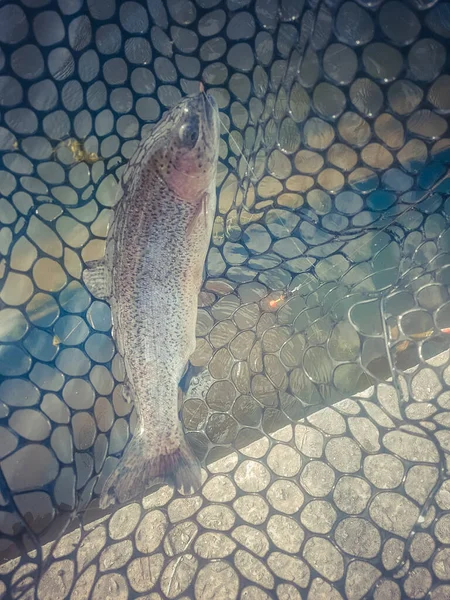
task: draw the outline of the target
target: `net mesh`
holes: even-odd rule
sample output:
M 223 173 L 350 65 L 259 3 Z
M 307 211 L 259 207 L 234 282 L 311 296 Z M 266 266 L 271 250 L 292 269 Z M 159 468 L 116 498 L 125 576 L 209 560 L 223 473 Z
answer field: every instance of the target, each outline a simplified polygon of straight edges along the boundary
M 115 2 L 111 0 L 24 0 L 0 3 L 0 556 L 0 597 L 16 599 L 142 599 L 250 600 L 450 598 L 450 397 L 449 392 L 450 176 L 448 41 L 450 37 L 450 2 L 255 0 L 159 0 Z M 188 438 L 203 464 L 203 486 L 197 494 L 184 497 L 166 485 L 111 514 L 96 509 L 101 486 L 118 461 L 137 423 L 133 406 L 123 398 L 124 366 L 111 338 L 109 305 L 92 298 L 80 280 L 84 262 L 101 258 L 120 170 L 166 108 L 197 89 L 201 80 L 219 104 L 222 127 L 218 180 L 218 207 L 198 311 L 197 346 L 183 381 L 184 396 L 180 412 Z

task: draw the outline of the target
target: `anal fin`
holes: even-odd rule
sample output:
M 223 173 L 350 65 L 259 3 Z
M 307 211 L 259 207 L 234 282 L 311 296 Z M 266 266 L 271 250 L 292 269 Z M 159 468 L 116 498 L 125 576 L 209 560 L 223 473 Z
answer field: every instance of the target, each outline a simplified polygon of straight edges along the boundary
M 83 279 L 90 292 L 98 299 L 108 299 L 111 295 L 111 280 L 109 270 L 106 265 L 104 259 L 99 259 L 101 260 L 90 261 L 86 263 L 87 268 L 83 271 Z

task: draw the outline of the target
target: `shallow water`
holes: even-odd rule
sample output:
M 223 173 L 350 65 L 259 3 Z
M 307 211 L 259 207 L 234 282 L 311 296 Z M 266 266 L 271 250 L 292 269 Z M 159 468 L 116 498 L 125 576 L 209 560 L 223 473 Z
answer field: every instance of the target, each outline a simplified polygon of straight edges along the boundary
M 0 596 L 13 597 L 51 549 L 40 545 L 51 540 L 77 510 L 88 525 L 62 539 L 48 562 L 36 597 L 87 598 L 307 598 L 447 598 L 450 594 L 450 482 L 447 472 L 450 432 L 448 385 L 449 273 L 449 81 L 447 47 L 450 36 L 449 2 L 336 2 L 179 0 L 118 3 L 111 0 L 24 0 L 0 5 L 0 464 L 0 551 L 3 557 L 19 557 L 1 565 Z M 111 339 L 109 307 L 91 297 L 80 280 L 84 261 L 101 258 L 118 176 L 140 139 L 183 94 L 197 92 L 200 79 L 219 104 L 223 126 L 218 181 L 218 209 L 199 306 L 197 347 L 183 385 L 186 392 L 181 412 L 187 434 L 204 465 L 205 484 L 196 496 L 184 498 L 166 486 L 110 516 L 95 511 L 98 493 L 132 435 L 137 417 L 122 395 L 123 365 Z

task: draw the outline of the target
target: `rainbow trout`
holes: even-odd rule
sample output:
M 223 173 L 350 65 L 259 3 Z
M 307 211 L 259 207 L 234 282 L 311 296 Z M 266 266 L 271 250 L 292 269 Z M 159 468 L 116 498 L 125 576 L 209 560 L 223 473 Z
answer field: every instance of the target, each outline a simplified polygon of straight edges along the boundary
M 178 416 L 178 385 L 188 360 L 197 345 L 195 336 L 198 296 L 216 208 L 216 171 L 220 136 L 218 111 L 213 99 L 202 93 L 194 97 L 187 97 L 165 114 L 146 139 L 140 143 L 123 173 L 114 216 L 107 235 L 105 258 L 88 264 L 83 278 L 94 296 L 107 300 L 111 308 L 114 338 L 125 365 L 127 395 L 133 398 L 139 418 L 135 433 L 120 462 L 105 483 L 100 500 L 102 509 L 115 502 L 123 503 L 142 493 L 152 485 L 172 479 L 177 487 L 185 492 L 195 491 L 201 484 L 200 464 L 186 442 Z

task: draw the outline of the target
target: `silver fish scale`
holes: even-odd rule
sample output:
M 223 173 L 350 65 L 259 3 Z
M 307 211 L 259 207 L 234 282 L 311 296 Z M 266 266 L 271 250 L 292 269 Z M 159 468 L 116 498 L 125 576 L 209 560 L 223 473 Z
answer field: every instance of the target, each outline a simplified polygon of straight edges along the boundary
M 144 363 L 152 363 L 162 370 L 167 369 L 176 385 L 186 362 L 195 347 L 195 325 L 197 296 L 201 283 L 201 272 L 209 240 L 205 231 L 196 231 L 193 236 L 186 237 L 185 232 L 195 213 L 195 207 L 176 203 L 164 185 L 149 173 L 131 197 L 125 194 L 113 228 L 114 248 L 112 262 L 113 290 L 111 300 L 113 319 L 118 331 L 115 335 L 133 374 L 133 384 L 142 393 L 152 386 L 145 372 L 141 379 L 138 374 Z

